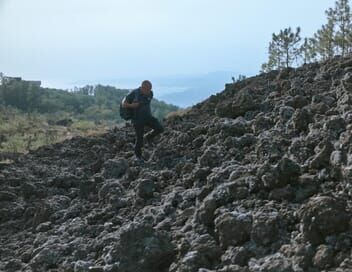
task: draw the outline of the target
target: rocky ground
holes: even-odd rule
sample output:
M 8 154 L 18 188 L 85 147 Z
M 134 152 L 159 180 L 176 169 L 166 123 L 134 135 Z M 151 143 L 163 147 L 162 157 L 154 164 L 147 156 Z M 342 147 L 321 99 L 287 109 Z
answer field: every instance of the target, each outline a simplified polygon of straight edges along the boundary
M 50 146 L 43 147 L 17 159 L 15 163 L 1 165 L 0 182 L 0 271 L 47 271 L 186 272 L 249 272 L 352 271 L 351 179 L 352 175 L 352 58 L 336 58 L 327 62 L 265 74 L 226 86 L 224 91 L 197 105 L 184 115 L 174 115 L 165 121 L 165 133 L 145 148 L 145 156 L 150 160 L 143 165 L 137 165 L 133 158 L 134 131 L 130 126 L 112 131 L 98 137 L 80 137 Z

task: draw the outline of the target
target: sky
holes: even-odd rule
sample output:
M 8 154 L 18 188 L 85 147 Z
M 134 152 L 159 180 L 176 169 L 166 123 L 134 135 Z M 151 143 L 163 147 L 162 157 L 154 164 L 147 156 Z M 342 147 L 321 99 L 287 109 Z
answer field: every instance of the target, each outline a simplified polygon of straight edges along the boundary
M 272 33 L 289 26 L 302 28 L 302 36 L 311 36 L 325 21 L 324 11 L 334 5 L 334 0 L 181 0 L 174 1 L 164 0 L 35 0 L 28 1 L 19 0 L 0 0 L 0 71 L 11 76 L 21 76 L 27 79 L 38 79 L 53 87 L 69 86 L 75 83 L 102 83 L 125 78 L 141 79 L 183 75 L 189 76 L 223 71 L 250 76 L 259 72 L 261 64 L 267 60 L 267 49 Z

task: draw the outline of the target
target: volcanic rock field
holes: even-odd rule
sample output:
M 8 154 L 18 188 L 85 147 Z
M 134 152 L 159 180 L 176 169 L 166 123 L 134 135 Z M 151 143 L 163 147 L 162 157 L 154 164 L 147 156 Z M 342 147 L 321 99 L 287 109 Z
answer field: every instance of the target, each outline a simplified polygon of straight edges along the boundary
M 42 147 L 18 158 L 11 164 L 0 164 L 0 271 L 146 272 L 279 272 L 352 271 L 352 58 L 335 57 L 329 61 L 271 72 L 226 85 L 225 90 L 196 105 L 189 110 L 175 114 L 164 120 L 165 132 L 143 148 L 148 161 L 141 165 L 135 161 L 133 151 L 135 136 L 131 124 L 99 136 L 77 137 L 54 145 Z

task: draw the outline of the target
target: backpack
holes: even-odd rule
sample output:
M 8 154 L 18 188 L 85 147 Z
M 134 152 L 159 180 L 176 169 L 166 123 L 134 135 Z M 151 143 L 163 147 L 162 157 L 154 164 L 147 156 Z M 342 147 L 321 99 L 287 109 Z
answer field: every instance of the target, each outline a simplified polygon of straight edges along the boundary
M 126 97 L 124 97 L 120 104 L 120 117 L 124 120 L 130 120 L 134 117 L 135 109 L 128 108 L 124 108 L 123 105 L 123 103 L 126 99 Z M 135 91 L 135 96 L 134 101 L 139 101 L 139 91 L 138 89 L 133 91 L 134 93 Z

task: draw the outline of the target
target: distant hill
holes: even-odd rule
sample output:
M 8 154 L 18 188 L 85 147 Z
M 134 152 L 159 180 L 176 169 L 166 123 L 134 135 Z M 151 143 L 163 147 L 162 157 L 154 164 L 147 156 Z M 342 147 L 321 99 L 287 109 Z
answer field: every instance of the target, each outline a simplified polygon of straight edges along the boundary
M 25 81 L 19 78 L 12 78 L 11 80 L 3 81 L 0 87 L 0 152 L 5 152 L 20 153 L 35 149 L 41 146 L 56 143 L 77 136 L 85 136 L 98 133 L 101 133 L 123 121 L 119 115 L 119 104 L 128 92 L 128 90 L 120 89 L 113 87 L 100 85 L 77 88 L 72 92 L 57 89 L 41 88 L 39 83 L 31 81 Z M 178 110 L 178 107 L 153 99 L 152 104 L 152 112 L 157 118 L 162 119 L 170 112 Z
M 119 105 L 124 96 L 129 92 L 125 89 L 120 89 L 110 86 L 97 85 L 95 86 L 90 85 L 80 88 L 75 88 L 73 92 L 56 89 L 46 88 L 42 88 L 37 85 L 30 84 L 30 81 L 14 81 L 0 85 L 0 93 L 1 103 L 5 106 L 11 106 L 29 114 L 35 112 L 43 114 L 56 115 L 70 115 L 82 120 L 122 122 L 119 113 Z M 161 119 L 169 112 L 177 110 L 179 107 L 154 99 L 152 102 L 152 109 L 153 113 L 157 118 Z
M 218 72 L 213 72 L 201 74 L 177 75 L 170 75 L 153 77 L 152 75 L 149 79 L 153 82 L 153 89 L 157 98 L 180 107 L 188 107 L 197 103 L 198 103 L 212 95 L 223 90 L 225 82 L 229 82 L 233 76 L 237 77 L 238 73 L 229 71 L 216 71 Z M 100 81 L 106 84 L 116 86 L 123 86 L 127 88 L 133 88 L 140 83 L 141 78 L 130 77 L 132 78 L 103 79 L 101 80 L 86 80 L 74 82 L 73 85 L 93 84 L 95 82 Z

